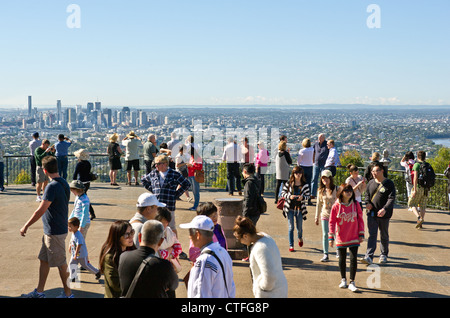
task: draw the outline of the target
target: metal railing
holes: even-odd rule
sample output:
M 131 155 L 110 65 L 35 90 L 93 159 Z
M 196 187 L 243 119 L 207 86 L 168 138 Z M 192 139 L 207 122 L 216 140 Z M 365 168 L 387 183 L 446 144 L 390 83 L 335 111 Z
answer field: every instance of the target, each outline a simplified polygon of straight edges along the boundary
M 23 155 L 15 156 L 6 155 L 4 158 L 4 169 L 5 185 L 18 184 L 31 184 L 31 173 L 30 156 Z M 205 175 L 205 182 L 201 185 L 205 188 L 212 188 L 225 189 L 227 180 L 226 163 L 205 160 L 203 164 Z M 436 182 L 434 187 L 430 190 L 428 200 L 428 207 L 436 209 L 447 210 L 449 205 L 447 191 L 448 179 L 442 174 L 436 174 Z M 100 182 L 109 183 L 109 162 L 107 154 L 90 154 L 90 162 L 92 166 L 92 171 L 98 175 L 98 179 L 94 182 Z M 408 200 L 404 170 L 388 170 L 388 178 L 395 183 L 397 195 L 396 196 L 396 203 L 400 205 L 406 205 Z M 275 173 L 265 174 L 265 188 L 267 192 L 271 192 L 275 191 L 276 183 Z M 349 175 L 346 168 L 338 167 L 335 179 L 335 184 L 340 184 L 344 182 Z M 68 172 L 68 179 L 72 180 L 73 173 L 78 159 L 74 155 L 69 155 Z M 117 176 L 117 182 L 122 183 L 126 183 L 126 167 L 124 158 L 122 158 L 122 170 L 119 170 Z M 139 174 L 139 178 L 145 174 L 145 166 L 142 155 L 140 161 L 141 170 Z M 360 167 L 360 174 L 364 174 L 364 168 Z

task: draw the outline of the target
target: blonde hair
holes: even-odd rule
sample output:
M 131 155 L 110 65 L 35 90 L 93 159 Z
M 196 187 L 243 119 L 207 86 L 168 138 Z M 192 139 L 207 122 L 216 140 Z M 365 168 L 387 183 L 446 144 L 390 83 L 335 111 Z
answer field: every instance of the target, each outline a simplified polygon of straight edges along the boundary
M 304 140 L 303 138 L 302 145 L 303 147 L 307 148 L 311 147 L 311 142 L 309 138 L 305 138 Z
M 169 161 L 169 160 L 167 156 L 165 155 L 160 155 L 155 158 L 155 163 L 167 163 L 168 165 Z
M 285 141 L 281 141 L 278 146 L 278 149 L 281 151 L 285 151 L 287 147 L 287 145 Z
M 119 136 L 117 135 L 119 134 L 115 133 L 114 134 L 110 136 L 109 140 L 112 142 L 116 142 L 117 141 Z

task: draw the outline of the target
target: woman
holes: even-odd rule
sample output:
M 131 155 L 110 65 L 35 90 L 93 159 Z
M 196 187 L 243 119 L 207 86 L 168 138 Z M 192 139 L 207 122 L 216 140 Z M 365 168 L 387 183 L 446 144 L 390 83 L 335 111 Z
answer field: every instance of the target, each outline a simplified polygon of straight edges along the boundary
M 136 248 L 133 242 L 134 232 L 129 221 L 118 220 L 111 225 L 106 242 L 103 244 L 100 255 L 99 266 L 101 272 L 104 276 L 105 284 L 105 298 L 118 298 L 121 296 L 121 292 L 118 271 L 119 258 L 122 253 L 128 250 L 134 250 Z
M 267 171 L 267 168 L 269 160 L 270 159 L 268 150 L 264 148 L 264 144 L 262 141 L 258 142 L 258 147 L 259 151 L 255 156 L 256 177 L 260 180 L 260 191 L 261 195 L 264 195 L 264 191 L 265 185 L 264 177 Z
M 360 174 L 359 176 L 359 171 L 358 167 L 352 164 L 348 164 L 347 168 L 350 174 L 350 176 L 346 179 L 345 183 L 350 184 L 353 188 L 355 194 L 355 198 L 357 202 L 361 205 L 361 209 L 363 208 L 362 201 L 362 193 L 364 193 L 366 188 L 366 184 L 364 179 Z
M 235 225 L 233 229 L 233 233 L 237 240 L 243 244 L 251 247 L 250 260 L 250 266 L 253 284 L 253 293 L 256 298 L 287 298 L 288 294 L 288 286 L 286 278 L 283 272 L 281 258 L 279 250 L 274 240 L 268 235 L 261 232 L 257 232 L 253 222 L 249 219 L 238 215 L 235 221 Z
M 75 157 L 79 159 L 75 169 L 73 176 L 73 180 L 80 180 L 83 184 L 85 188 L 83 192 L 87 194 L 88 189 L 90 188 L 91 174 L 91 165 L 89 161 L 89 153 L 84 149 L 80 149 L 74 153 Z M 90 219 L 93 220 L 96 216 L 91 202 L 90 201 L 89 208 Z
M 290 155 L 287 151 L 287 145 L 285 141 L 280 141 L 278 148 L 278 152 L 275 159 L 276 167 L 276 183 L 275 200 L 275 204 L 279 203 L 278 202 L 278 197 L 280 190 L 281 184 L 286 183 L 289 178 L 290 172 L 290 165 L 292 164 L 292 160 Z
M 304 140 L 303 138 L 302 144 L 303 148 L 299 151 L 297 159 L 297 163 L 303 170 L 305 175 L 306 181 L 310 185 L 312 180 L 313 167 L 314 147 L 311 146 L 311 142 L 309 138 L 305 138 Z M 311 199 L 308 200 L 308 205 L 312 205 Z
M 450 209 L 450 162 L 449 160 L 449 164 L 448 166 L 444 172 L 444 174 L 448 179 L 448 185 L 447 189 L 449 202 L 449 211 Z
M 322 170 L 321 177 L 317 194 L 317 201 L 316 208 L 315 221 L 316 225 L 319 225 L 319 212 L 322 228 L 322 237 L 323 251 L 324 255 L 320 262 L 329 262 L 328 252 L 328 248 L 329 244 L 328 240 L 329 224 L 329 218 L 332 207 L 336 200 L 336 188 L 332 174 L 330 170 Z
M 107 152 L 109 157 L 110 173 L 109 172 L 110 180 L 110 184 L 114 186 L 118 186 L 117 181 L 116 183 L 117 171 L 122 168 L 120 158 L 122 154 L 122 151 L 119 144 L 117 143 L 118 137 L 119 137 L 117 133 L 114 133 L 110 138 L 110 144 L 108 145 Z
M 198 171 L 203 169 L 203 165 L 201 157 L 197 154 L 193 147 L 190 149 L 192 149 L 190 159 L 188 165 L 187 163 L 188 169 L 188 179 L 190 182 L 192 187 L 192 191 L 194 198 L 194 206 L 188 209 L 194 211 L 198 208 L 200 197 L 200 184 L 195 179 L 195 171 Z
M 294 220 L 297 226 L 298 238 L 298 243 L 301 248 L 303 245 L 303 233 L 302 228 L 303 222 L 306 218 L 307 210 L 305 202 L 310 198 L 310 189 L 306 181 L 302 167 L 295 166 L 287 183 L 283 187 L 281 195 L 285 200 L 283 211 L 283 216 L 288 218 L 289 236 L 289 251 L 294 252 L 293 236 L 294 230 Z
M 405 176 L 406 186 L 408 198 L 410 197 L 412 191 L 413 185 L 413 180 L 414 172 L 412 169 L 415 163 L 415 157 L 413 152 L 411 151 L 407 151 L 409 152 L 406 152 L 402 159 L 400 163 L 405 169 Z
M 190 160 L 189 154 L 185 154 L 185 150 L 186 146 L 182 145 L 180 146 L 179 147 L 179 151 L 175 158 L 175 161 L 176 171 L 180 172 L 183 176 L 183 177 L 187 178 L 189 177 L 188 170 L 188 164 Z M 185 193 L 188 202 L 192 201 L 192 197 L 189 196 L 189 191 L 188 189 Z
M 345 184 L 340 186 L 337 196 L 338 199 L 331 209 L 329 227 L 329 244 L 331 248 L 335 240 L 339 256 L 339 267 L 341 275 L 341 279 L 340 288 L 349 288 L 352 292 L 356 292 L 355 279 L 357 268 L 357 254 L 359 245 L 364 239 L 364 223 L 362 214 L 362 210 L 359 203 L 355 199 L 355 194 L 351 185 Z M 347 247 L 350 251 L 350 284 L 347 286 L 346 275 L 346 265 Z

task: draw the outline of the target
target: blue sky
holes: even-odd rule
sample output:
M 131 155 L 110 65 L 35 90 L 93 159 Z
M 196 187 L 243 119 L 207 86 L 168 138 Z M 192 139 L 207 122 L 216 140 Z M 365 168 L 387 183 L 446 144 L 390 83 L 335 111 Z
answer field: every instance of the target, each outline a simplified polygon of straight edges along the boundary
M 450 105 L 450 0 L 415 1 L 411 0 L 348 0 L 344 1 L 326 0 L 166 0 L 162 1 L 144 0 L 119 1 L 115 0 L 28 1 L 18 0 L 0 2 L 0 105 L 18 107 L 26 106 L 28 95 L 32 95 L 34 105 L 56 105 L 56 100 L 61 99 L 64 107 L 98 100 L 110 106 L 211 105 L 244 105 L 248 104 L 285 105 L 334 103 L 351 104 L 357 103 L 392 105 L 416 104 Z M 65 11 L 70 4 L 77 4 L 81 10 L 81 28 L 68 28 L 66 21 L 71 14 Z M 381 28 L 368 28 L 366 20 L 372 14 L 366 10 L 371 3 L 380 7 Z

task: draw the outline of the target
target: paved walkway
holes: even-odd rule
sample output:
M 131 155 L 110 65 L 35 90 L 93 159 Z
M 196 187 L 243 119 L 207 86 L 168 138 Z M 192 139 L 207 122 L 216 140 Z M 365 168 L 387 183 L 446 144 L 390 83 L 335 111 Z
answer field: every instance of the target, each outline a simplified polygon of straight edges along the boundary
M 321 228 L 314 223 L 315 206 L 308 207 L 308 218 L 304 223 L 304 246 L 293 252 L 288 252 L 287 221 L 273 203 L 273 197 L 269 193 L 266 197 L 269 211 L 260 218 L 257 228 L 271 235 L 276 241 L 280 250 L 285 274 L 289 283 L 289 298 L 345 297 L 350 298 L 431 297 L 450 297 L 450 216 L 448 211 L 432 211 L 426 215 L 426 222 L 422 230 L 415 229 L 415 218 L 412 213 L 401 207 L 396 208 L 390 224 L 390 255 L 388 264 L 379 265 L 376 257 L 375 266 L 369 267 L 359 263 L 356 281 L 359 292 L 355 293 L 338 288 L 340 277 L 335 249 L 331 249 L 330 263 L 320 263 L 322 255 Z M 42 229 L 42 222 L 38 221 L 30 228 L 26 237 L 20 237 L 19 230 L 39 204 L 35 200 L 35 192 L 31 186 L 7 186 L 7 192 L 0 194 L 0 297 L 17 297 L 34 289 L 37 285 L 39 264 L 37 257 L 41 243 Z M 93 184 L 89 194 L 97 215 L 89 230 L 87 242 L 91 263 L 97 266 L 101 246 L 106 238 L 111 222 L 118 219 L 129 219 L 135 214 L 135 205 L 137 197 L 146 190 L 142 187 L 128 186 L 114 188 L 106 184 Z M 239 260 L 234 260 L 234 275 L 238 298 L 253 298 L 249 265 Z M 104 293 L 103 278 L 97 283 L 92 274 L 82 272 L 80 286 L 72 290 L 77 298 L 102 298 Z M 56 297 L 62 290 L 57 269 L 51 269 L 46 287 L 47 297 Z M 193 205 L 184 201 L 178 201 L 177 205 L 176 220 L 177 224 L 188 222 L 194 217 L 195 213 L 187 209 Z M 201 201 L 210 201 L 228 196 L 223 190 L 201 190 Z M 184 248 L 189 247 L 187 230 L 178 229 L 179 237 Z M 186 297 L 186 288 L 181 280 L 176 293 L 179 298 Z M 188 261 L 182 261 L 183 269 L 179 276 L 183 277 L 189 269 Z M 364 241 L 359 251 L 360 256 L 364 253 L 366 246 Z M 69 209 L 73 206 L 73 196 Z

